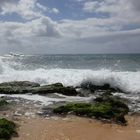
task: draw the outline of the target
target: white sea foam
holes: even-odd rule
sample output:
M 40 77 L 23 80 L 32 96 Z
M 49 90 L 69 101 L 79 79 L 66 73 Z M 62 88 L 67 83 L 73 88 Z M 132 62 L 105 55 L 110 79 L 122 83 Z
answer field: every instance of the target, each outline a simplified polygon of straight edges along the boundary
M 25 80 L 30 81 L 38 82 L 41 84 L 49 84 L 59 82 L 63 83 L 65 85 L 71 85 L 76 86 L 80 84 L 85 81 L 90 81 L 94 84 L 99 85 L 101 85 L 105 83 L 109 83 L 112 87 L 117 87 L 123 90 L 123 91 L 139 93 L 140 91 L 140 72 L 116 72 L 109 70 L 100 70 L 96 71 L 90 70 L 86 70 L 66 69 L 37 69 L 32 71 L 28 70 L 18 71 L 11 69 L 7 69 L 1 73 L 0 76 L 0 82 L 15 81 Z
M 64 102 L 62 101 L 67 102 L 82 102 L 80 101 L 88 102 L 92 99 L 94 98 L 92 97 L 80 97 L 76 96 L 78 97 L 72 96 L 63 96 L 63 98 L 51 98 L 46 96 L 36 95 L 31 95 L 25 94 L 27 95 L 19 94 L 18 95 L 16 94 L 10 95 L 0 94 L 0 98 L 1 97 L 5 96 L 15 98 L 20 98 L 36 102 L 39 102 L 43 105 L 48 105 L 58 102 Z M 58 96 L 60 95 L 58 94 L 57 94 Z M 61 94 L 60 97 L 62 97 Z
M 50 69 L 45 66 L 45 68 L 36 68 L 35 66 L 34 70 L 32 70 L 28 69 L 28 67 L 24 67 L 20 60 L 18 57 L 19 63 L 16 58 L 16 61 L 9 61 L 14 58 L 13 57 L 13 56 L 6 57 L 6 60 L 3 61 L 4 57 L 0 57 L 0 83 L 4 82 L 13 81 L 31 81 L 39 83 L 43 85 L 46 84 L 50 84 L 58 82 L 60 82 L 67 86 L 79 86 L 81 83 L 86 82 L 90 82 L 96 85 L 110 84 L 112 87 L 116 87 L 126 92 L 128 92 L 131 94 L 116 93 L 117 96 L 123 97 L 131 101 L 130 107 L 133 110 L 139 111 L 140 105 L 139 100 L 140 102 L 140 71 L 133 72 L 131 71 L 113 71 L 110 69 L 101 69 L 97 70 L 85 69 L 68 69 L 56 68 Z M 48 105 L 54 103 L 54 102 L 65 101 L 71 102 L 76 101 L 87 101 L 94 97 L 68 97 L 63 95 L 62 94 L 60 98 L 52 98 L 44 96 L 36 95 L 8 95 L 8 96 L 27 99 L 27 100 L 31 100 L 35 102 L 40 102 L 43 104 Z M 0 96 L 4 96 L 1 93 Z
M 24 80 L 37 82 L 41 84 L 49 84 L 59 82 L 63 83 L 64 85 L 71 86 L 77 86 L 81 84 L 82 82 L 89 81 L 97 85 L 104 85 L 102 84 L 106 83 L 110 84 L 113 87 L 117 87 L 123 90 L 123 91 L 135 93 L 140 93 L 140 71 L 134 72 L 113 71 L 104 69 L 98 70 L 78 69 L 62 69 L 58 68 L 54 69 L 43 69 L 43 68 L 32 70 L 16 70 L 11 67 L 8 63 L 2 61 L 2 58 L 0 58 L 0 83 L 10 81 L 22 81 Z

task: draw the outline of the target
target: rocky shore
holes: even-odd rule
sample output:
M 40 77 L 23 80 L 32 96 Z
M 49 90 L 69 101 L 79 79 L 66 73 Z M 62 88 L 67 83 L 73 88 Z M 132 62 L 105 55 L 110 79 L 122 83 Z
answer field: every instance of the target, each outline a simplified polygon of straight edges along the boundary
M 0 86 L 0 94 L 3 95 L 0 100 L 0 117 L 3 122 L 3 118 L 14 121 L 19 119 L 23 117 L 27 118 L 30 117 L 34 118 L 38 117 L 42 117 L 46 118 L 46 116 L 50 117 L 55 116 L 63 117 L 68 115 L 74 115 L 87 118 L 101 120 L 99 121 L 104 121 L 110 123 L 116 123 L 122 125 L 128 125 L 127 120 L 125 117 L 130 111 L 128 106 L 127 104 L 127 100 L 121 98 L 113 95 L 112 93 L 115 92 L 124 92 L 120 89 L 111 87 L 109 84 L 100 85 L 93 85 L 90 83 L 84 83 L 77 87 L 69 87 L 65 86 L 61 83 L 57 83 L 49 85 L 41 85 L 37 83 L 33 82 L 25 81 L 12 81 L 14 82 L 9 82 L 1 83 Z M 26 95 L 40 95 L 45 97 L 47 96 L 51 96 L 56 93 L 60 93 L 59 94 L 63 95 L 61 98 L 64 96 L 86 97 L 91 95 L 95 95 L 95 98 L 91 100 L 88 102 L 61 102 L 54 103 L 48 106 L 43 106 L 39 103 L 41 102 L 35 103 L 35 102 L 19 98 L 10 98 L 9 95 L 17 95 L 21 94 Z M 15 129 L 16 125 L 14 123 L 14 127 L 12 128 L 14 133 L 10 133 L 6 131 L 0 124 L 0 139 L 7 140 L 11 138 L 15 133 Z M 5 131 L 9 134 L 9 137 L 5 137 Z

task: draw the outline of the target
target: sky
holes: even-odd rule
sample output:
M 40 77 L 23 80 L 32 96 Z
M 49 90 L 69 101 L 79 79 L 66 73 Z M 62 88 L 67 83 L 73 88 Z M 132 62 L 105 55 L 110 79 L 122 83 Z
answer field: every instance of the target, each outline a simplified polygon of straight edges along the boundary
M 91 53 L 89 54 L 96 53 L 140 53 L 140 0 L 0 0 L 0 54 L 3 54 L 11 52 L 29 54 L 77 54 L 84 53 L 82 54 Z

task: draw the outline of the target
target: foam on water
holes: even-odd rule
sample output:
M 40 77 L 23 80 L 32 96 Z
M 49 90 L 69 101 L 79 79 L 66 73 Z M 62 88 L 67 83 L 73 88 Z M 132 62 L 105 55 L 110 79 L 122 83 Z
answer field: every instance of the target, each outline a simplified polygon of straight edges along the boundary
M 0 94 L 0 97 L 7 96 L 7 97 L 16 98 L 20 98 L 36 102 L 40 102 L 42 105 L 46 105 L 46 106 L 50 105 L 54 103 L 61 102 L 74 102 L 72 101 L 78 102 L 85 101 L 83 102 L 88 102 L 92 99 L 94 98 L 92 97 L 80 97 L 76 96 L 78 97 L 73 96 L 69 97 L 71 96 L 64 96 L 60 95 L 60 97 L 62 98 L 51 98 L 46 96 L 36 95 L 29 95 L 17 94 L 19 95 L 15 94 L 11 95 Z M 59 94 L 57 94 L 58 95 L 59 97 Z
M 4 82 L 13 81 L 31 81 L 39 83 L 43 85 L 46 84 L 50 84 L 58 82 L 60 82 L 67 86 L 77 86 L 84 82 L 90 82 L 96 85 L 110 84 L 112 87 L 116 87 L 126 92 L 127 92 L 131 93 L 129 95 L 124 94 L 118 95 L 124 97 L 133 101 L 138 104 L 138 109 L 140 106 L 139 102 L 140 98 L 140 94 L 139 96 L 140 90 L 140 70 L 134 71 L 117 71 L 109 69 L 104 69 L 104 68 L 96 70 L 94 69 L 82 69 L 62 68 L 47 68 L 47 66 L 43 67 L 35 67 L 34 69 L 30 69 L 26 68 L 26 64 L 23 70 L 22 68 L 23 64 L 21 62 L 22 58 L 15 59 L 17 60 L 15 61 L 9 61 L 14 58 L 11 58 L 9 55 L 4 61 L 5 57 L 0 57 L 0 83 Z M 38 95 L 10 95 L 12 96 L 19 97 L 31 100 L 38 101 L 39 101 L 45 104 L 51 104 L 52 102 L 65 101 L 86 100 L 85 96 L 84 98 L 78 97 L 74 98 L 76 97 L 51 98 Z M 139 64 L 139 60 L 137 64 L 138 66 Z M 27 60 L 28 65 L 30 64 Z
M 70 69 L 55 68 L 51 69 L 43 68 L 37 68 L 32 70 L 28 69 L 21 70 L 19 69 L 13 69 L 15 68 L 10 65 L 18 66 L 21 65 L 19 57 L 17 60 L 20 62 L 14 61 L 13 60 L 11 65 L 10 63 L 11 61 L 3 61 L 3 57 L 0 57 L 0 83 L 10 81 L 21 81 L 25 80 L 28 81 L 32 81 L 37 82 L 41 84 L 50 84 L 58 82 L 60 82 L 67 86 L 77 86 L 81 84 L 83 82 L 89 81 L 96 85 L 102 85 L 106 83 L 110 84 L 113 87 L 117 87 L 127 92 L 138 93 L 140 92 L 140 83 L 139 85 L 140 79 L 140 71 L 133 72 L 131 71 L 115 71 L 104 69 L 95 70 L 87 69 Z M 10 57 L 9 60 L 11 59 Z
M 113 87 L 117 87 L 123 90 L 123 91 L 135 93 L 140 93 L 140 72 L 120 72 L 108 70 L 104 70 L 104 69 L 96 71 L 94 70 L 74 69 L 46 69 L 26 70 L 16 70 L 6 67 L 0 75 L 0 82 L 15 81 L 23 81 L 21 80 L 32 81 L 37 82 L 41 84 L 50 84 L 54 83 L 59 82 L 63 83 L 64 85 L 71 86 L 71 85 L 74 86 L 80 85 L 82 82 L 89 81 L 96 85 L 103 85 L 104 83 L 108 83 Z

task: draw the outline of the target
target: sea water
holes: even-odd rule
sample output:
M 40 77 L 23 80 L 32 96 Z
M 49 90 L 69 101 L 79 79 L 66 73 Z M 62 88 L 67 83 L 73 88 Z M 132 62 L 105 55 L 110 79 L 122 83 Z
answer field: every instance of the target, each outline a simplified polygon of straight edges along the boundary
M 31 81 L 39 83 L 42 85 L 46 84 L 50 84 L 58 82 L 62 83 L 66 86 L 77 86 L 84 82 L 89 81 L 96 85 L 102 85 L 106 83 L 110 84 L 113 87 L 119 88 L 130 94 L 116 93 L 116 95 L 126 98 L 132 101 L 133 105 L 133 109 L 139 110 L 140 104 L 140 54 L 81 54 L 69 55 L 60 54 L 58 55 L 6 55 L 0 56 L 0 83 L 4 82 L 13 81 Z M 33 96 L 34 99 L 39 100 L 39 96 Z

